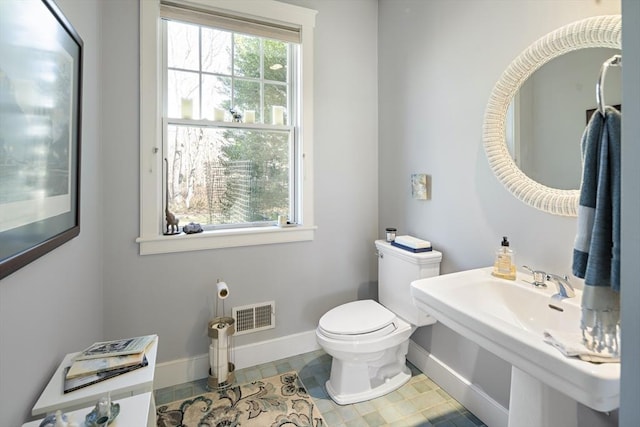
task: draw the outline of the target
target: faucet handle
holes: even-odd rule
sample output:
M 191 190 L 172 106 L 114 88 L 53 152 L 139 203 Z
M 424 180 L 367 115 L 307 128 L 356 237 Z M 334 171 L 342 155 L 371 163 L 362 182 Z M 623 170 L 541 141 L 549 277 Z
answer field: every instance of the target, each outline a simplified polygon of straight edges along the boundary
M 529 271 L 532 275 L 533 282 L 529 282 L 535 286 L 538 287 L 546 287 L 547 274 L 544 272 L 540 270 L 535 270 L 523 264 L 523 268 Z

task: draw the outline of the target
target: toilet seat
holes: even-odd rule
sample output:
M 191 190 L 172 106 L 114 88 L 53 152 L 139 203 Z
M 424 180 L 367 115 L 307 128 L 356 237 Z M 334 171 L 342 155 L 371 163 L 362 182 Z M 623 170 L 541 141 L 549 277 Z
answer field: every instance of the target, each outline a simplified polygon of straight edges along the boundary
M 339 340 L 349 341 L 376 338 L 388 335 L 394 332 L 397 328 L 397 324 L 398 320 L 395 314 L 378 303 L 372 300 L 361 300 L 344 304 L 329 310 L 326 314 L 322 316 L 319 322 L 319 329 L 327 337 Z

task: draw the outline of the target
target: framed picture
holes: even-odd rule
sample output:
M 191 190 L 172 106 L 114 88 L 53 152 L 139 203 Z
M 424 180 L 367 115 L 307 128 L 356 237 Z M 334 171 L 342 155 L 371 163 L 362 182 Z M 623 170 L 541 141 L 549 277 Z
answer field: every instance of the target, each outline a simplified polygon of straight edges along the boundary
M 430 175 L 424 174 L 411 174 L 411 185 L 412 195 L 413 199 L 420 200 L 430 200 L 430 184 L 431 179 Z
M 0 279 L 10 274 L 78 235 L 80 230 L 80 168 L 83 41 L 52 0 L 0 0 Z

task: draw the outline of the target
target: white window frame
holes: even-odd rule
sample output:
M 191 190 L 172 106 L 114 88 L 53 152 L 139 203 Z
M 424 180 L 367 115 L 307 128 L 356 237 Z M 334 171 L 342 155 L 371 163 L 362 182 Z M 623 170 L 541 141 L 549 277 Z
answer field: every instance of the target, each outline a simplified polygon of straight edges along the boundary
M 300 28 L 302 38 L 299 57 L 300 76 L 298 98 L 300 127 L 299 132 L 299 158 L 295 160 L 301 169 L 299 186 L 300 213 L 297 226 L 282 228 L 277 226 L 223 229 L 188 235 L 184 234 L 169 236 L 162 235 L 164 225 L 162 167 L 162 31 L 160 13 L 160 0 L 141 0 L 140 5 L 140 236 L 135 240 L 139 243 L 141 255 L 304 241 L 313 240 L 315 231 L 313 197 L 313 33 L 316 11 L 272 0 L 172 0 L 172 2 L 239 15 L 263 21 L 293 25 Z

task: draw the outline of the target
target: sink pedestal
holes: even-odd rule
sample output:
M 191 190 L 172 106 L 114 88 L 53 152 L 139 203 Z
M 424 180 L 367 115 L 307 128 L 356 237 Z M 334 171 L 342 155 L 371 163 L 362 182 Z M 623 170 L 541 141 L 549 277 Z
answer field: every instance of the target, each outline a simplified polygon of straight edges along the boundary
M 508 427 L 532 427 L 551 426 L 578 427 L 578 403 L 564 394 L 546 385 L 536 378 L 512 365 L 508 423 Z

